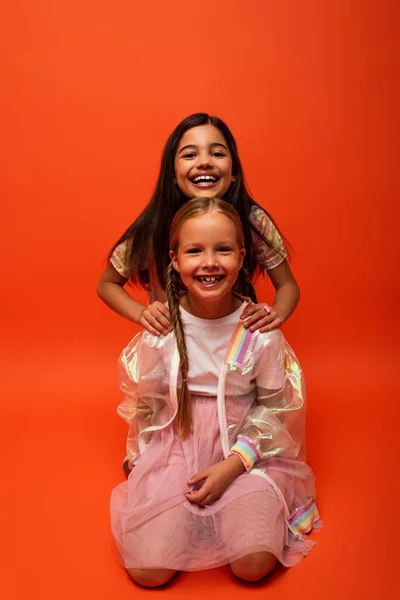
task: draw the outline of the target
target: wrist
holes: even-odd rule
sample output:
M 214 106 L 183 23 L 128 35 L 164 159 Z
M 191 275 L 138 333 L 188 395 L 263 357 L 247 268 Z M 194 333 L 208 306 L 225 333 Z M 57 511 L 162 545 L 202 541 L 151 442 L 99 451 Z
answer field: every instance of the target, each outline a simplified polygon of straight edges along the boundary
M 273 310 L 276 312 L 282 323 L 288 319 L 295 309 L 299 301 L 300 293 L 297 283 L 293 282 L 283 286 L 277 290 L 273 306 Z
M 146 308 L 147 307 L 139 303 L 137 303 L 137 305 L 135 308 L 135 309 L 132 314 L 132 319 L 135 323 L 140 324 L 140 320 L 144 311 Z
M 231 466 L 234 473 L 238 476 L 246 471 L 245 467 L 242 460 L 240 456 L 236 454 L 232 454 L 226 459 Z
M 286 320 L 288 313 L 288 309 L 283 303 L 278 300 L 271 306 L 272 309 L 282 321 Z

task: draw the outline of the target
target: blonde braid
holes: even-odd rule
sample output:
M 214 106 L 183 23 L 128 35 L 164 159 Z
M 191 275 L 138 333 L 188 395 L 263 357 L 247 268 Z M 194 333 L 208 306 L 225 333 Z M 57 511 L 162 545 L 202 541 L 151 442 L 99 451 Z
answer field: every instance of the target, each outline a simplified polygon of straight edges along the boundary
M 187 384 L 187 380 L 189 365 L 187 350 L 181 316 L 179 308 L 179 285 L 178 276 L 171 261 L 166 270 L 165 279 L 168 302 L 170 312 L 180 358 L 180 369 L 182 381 L 181 387 L 178 391 L 178 402 L 177 423 L 178 431 L 183 439 L 192 432 L 191 422 L 190 399 L 189 390 Z

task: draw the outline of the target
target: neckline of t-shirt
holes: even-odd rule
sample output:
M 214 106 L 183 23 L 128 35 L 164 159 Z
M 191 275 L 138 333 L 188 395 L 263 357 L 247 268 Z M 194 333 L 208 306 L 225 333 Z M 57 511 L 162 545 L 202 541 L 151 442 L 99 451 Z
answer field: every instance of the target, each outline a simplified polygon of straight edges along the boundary
M 224 325 L 233 322 L 237 322 L 242 311 L 247 303 L 248 302 L 244 301 L 235 311 L 224 317 L 219 318 L 215 319 L 207 319 L 194 316 L 181 306 L 180 305 L 180 310 L 185 320 L 190 322 L 194 324 L 204 324 L 205 322 L 214 326 Z

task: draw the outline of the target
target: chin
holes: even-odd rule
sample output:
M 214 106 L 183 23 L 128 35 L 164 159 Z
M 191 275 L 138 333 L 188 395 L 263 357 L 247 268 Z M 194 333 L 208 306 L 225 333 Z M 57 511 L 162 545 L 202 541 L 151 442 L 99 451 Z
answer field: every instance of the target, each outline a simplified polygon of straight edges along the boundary
M 191 195 L 190 198 L 190 199 L 199 198 L 208 198 L 219 197 L 214 191 L 209 189 L 205 189 L 203 190 L 199 189 L 197 193 L 195 195 Z

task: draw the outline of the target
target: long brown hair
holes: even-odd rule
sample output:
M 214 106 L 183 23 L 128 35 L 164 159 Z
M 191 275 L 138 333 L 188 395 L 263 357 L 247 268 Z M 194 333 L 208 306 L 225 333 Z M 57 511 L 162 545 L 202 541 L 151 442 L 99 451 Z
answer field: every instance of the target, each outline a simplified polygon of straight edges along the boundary
M 189 200 L 175 183 L 175 173 L 174 162 L 180 139 L 189 129 L 210 123 L 220 131 L 226 141 L 232 160 L 232 173 L 235 178 L 223 198 L 234 207 L 240 217 L 245 240 L 246 255 L 244 264 L 251 277 L 257 272 L 266 273 L 265 265 L 257 263 L 257 256 L 253 249 L 252 234 L 260 239 L 284 258 L 285 256 L 281 247 L 264 236 L 250 220 L 250 213 L 253 206 L 259 206 L 251 196 L 247 188 L 244 175 L 235 140 L 228 126 L 220 118 L 204 113 L 197 113 L 189 116 L 179 123 L 167 140 L 162 155 L 160 170 L 155 190 L 150 201 L 143 211 L 116 242 L 110 251 L 108 258 L 121 243 L 126 243 L 125 261 L 128 267 L 131 282 L 142 286 L 147 290 L 149 285 L 149 266 L 154 261 L 160 286 L 165 289 L 165 274 L 168 263 L 168 238 L 172 220 L 179 208 Z M 242 293 L 249 296 L 254 295 L 252 299 L 256 302 L 256 295 L 247 288 L 243 288 Z M 262 207 L 263 212 L 276 224 L 268 212 Z
M 165 279 L 168 302 L 170 312 L 180 359 L 181 386 L 178 390 L 177 428 L 182 438 L 186 437 L 192 431 L 190 404 L 190 397 L 187 382 L 189 367 L 189 362 L 182 320 L 179 307 L 180 303 L 181 282 L 179 273 L 175 270 L 171 260 L 165 272 Z M 239 248 L 245 248 L 245 238 L 240 217 L 234 208 L 227 202 L 218 198 L 208 198 L 203 197 L 191 199 L 187 202 L 177 211 L 171 224 L 169 240 L 170 250 L 177 254 L 179 246 L 179 233 L 184 223 L 190 219 L 213 211 L 221 213 L 233 221 L 237 234 L 237 241 Z M 243 287 L 252 287 L 250 276 L 243 266 L 239 273 L 238 279 Z

